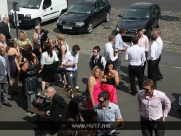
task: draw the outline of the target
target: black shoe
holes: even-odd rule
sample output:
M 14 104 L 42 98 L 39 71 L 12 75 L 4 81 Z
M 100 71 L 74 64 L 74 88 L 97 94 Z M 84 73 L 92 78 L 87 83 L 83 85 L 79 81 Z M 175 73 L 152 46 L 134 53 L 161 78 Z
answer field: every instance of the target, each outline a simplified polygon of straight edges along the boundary
M 159 76 L 158 75 L 157 80 L 159 80 L 163 79 L 163 76 Z
M 181 107 L 180 105 L 177 109 L 177 112 L 181 112 Z
M 136 95 L 135 91 L 133 94 L 133 92 L 131 93 L 134 97 Z
M 7 102 L 8 103 L 2 103 L 2 104 L 7 106 L 8 107 L 12 107 L 12 105 Z

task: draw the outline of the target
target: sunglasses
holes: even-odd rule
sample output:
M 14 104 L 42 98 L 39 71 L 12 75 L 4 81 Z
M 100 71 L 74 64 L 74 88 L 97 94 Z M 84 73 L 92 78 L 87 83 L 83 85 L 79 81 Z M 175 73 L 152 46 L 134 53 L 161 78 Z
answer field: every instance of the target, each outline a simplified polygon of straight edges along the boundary
M 98 100 L 98 101 L 101 105 L 104 101 L 102 101 Z
M 149 89 L 143 88 L 143 91 L 144 89 L 147 94 L 149 91 Z

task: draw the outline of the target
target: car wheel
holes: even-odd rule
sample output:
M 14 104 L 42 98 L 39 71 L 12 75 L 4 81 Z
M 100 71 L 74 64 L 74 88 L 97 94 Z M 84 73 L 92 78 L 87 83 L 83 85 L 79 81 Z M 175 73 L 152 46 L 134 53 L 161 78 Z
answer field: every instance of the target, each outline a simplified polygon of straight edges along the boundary
M 87 32 L 88 34 L 92 32 L 93 28 L 92 23 L 90 22 L 87 27 Z
M 41 22 L 41 20 L 37 18 L 34 23 L 34 26 L 40 26 Z
M 110 14 L 111 13 L 107 12 L 105 20 L 105 22 L 108 22 L 110 18 Z
M 159 18 L 157 26 L 156 27 L 156 28 L 160 28 L 160 20 Z

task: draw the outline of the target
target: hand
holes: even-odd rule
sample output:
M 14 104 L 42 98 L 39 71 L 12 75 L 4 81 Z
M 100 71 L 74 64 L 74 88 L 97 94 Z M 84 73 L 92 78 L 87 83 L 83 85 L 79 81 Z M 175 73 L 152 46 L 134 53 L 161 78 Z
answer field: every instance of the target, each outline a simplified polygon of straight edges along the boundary
M 124 47 L 122 49 L 123 52 L 127 50 L 126 49 L 128 48 Z
M 165 122 L 165 117 L 163 117 L 163 122 Z
M 37 72 L 39 73 L 43 72 L 42 71 L 42 69 Z
M 115 52 L 115 56 L 118 56 L 119 55 L 118 52 Z
M 42 53 L 42 49 L 40 47 L 39 52 Z
M 59 113 L 59 117 L 62 117 L 61 113 L 60 115 Z
M 60 65 L 59 68 L 63 68 L 63 65 Z
M 77 62 L 73 62 L 75 63 L 72 63 L 72 67 L 75 67 L 77 64 Z
M 49 116 L 50 115 L 50 111 L 47 111 L 46 114 L 47 115 Z
M 145 51 L 145 54 L 148 54 L 148 51 Z

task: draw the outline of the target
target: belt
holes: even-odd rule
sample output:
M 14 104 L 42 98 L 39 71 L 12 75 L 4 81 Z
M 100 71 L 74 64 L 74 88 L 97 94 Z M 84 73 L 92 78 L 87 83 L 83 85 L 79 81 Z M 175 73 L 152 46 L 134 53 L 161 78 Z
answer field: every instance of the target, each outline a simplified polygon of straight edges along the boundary
M 133 66 L 140 67 L 143 65 L 130 65 L 129 63 L 129 66 Z
M 70 72 L 76 72 L 78 70 L 73 71 L 69 70 L 65 70 L 65 71 Z

